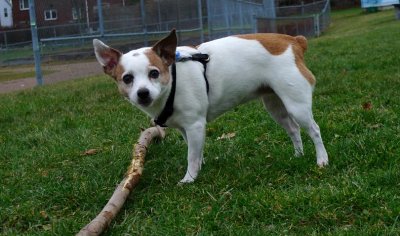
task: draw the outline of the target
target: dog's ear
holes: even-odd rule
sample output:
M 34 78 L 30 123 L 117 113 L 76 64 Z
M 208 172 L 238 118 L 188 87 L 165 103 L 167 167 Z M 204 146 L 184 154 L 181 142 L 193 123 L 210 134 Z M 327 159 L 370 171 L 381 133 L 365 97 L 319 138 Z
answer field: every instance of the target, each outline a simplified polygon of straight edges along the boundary
M 103 67 L 105 73 L 111 76 L 113 76 L 113 72 L 116 67 L 119 60 L 122 54 L 121 52 L 108 46 L 101 41 L 97 39 L 94 39 L 93 42 L 94 49 L 96 57 L 98 61 Z
M 152 49 L 168 66 L 175 62 L 175 53 L 177 45 L 177 40 L 176 31 L 177 30 L 173 29 L 172 30 L 168 36 L 162 39 L 155 44 L 152 48 Z

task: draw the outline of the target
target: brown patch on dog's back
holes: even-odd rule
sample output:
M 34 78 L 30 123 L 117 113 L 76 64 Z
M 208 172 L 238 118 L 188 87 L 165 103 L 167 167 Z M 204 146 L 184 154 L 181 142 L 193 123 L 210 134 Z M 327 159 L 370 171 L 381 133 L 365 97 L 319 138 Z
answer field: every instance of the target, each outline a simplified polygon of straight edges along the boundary
M 162 59 L 151 49 L 147 50 L 144 53 L 148 58 L 151 66 L 157 67 L 159 69 L 161 82 L 162 84 L 166 84 L 169 82 L 170 78 L 169 69 L 168 70 L 168 65 L 164 63 Z
M 296 41 L 303 50 L 303 54 L 307 49 L 308 45 L 307 44 L 307 40 L 304 36 L 300 35 L 298 36 L 296 36 L 294 37 Z
M 293 49 L 295 56 L 295 61 L 298 68 L 302 74 L 307 80 L 310 84 L 314 86 L 316 82 L 315 78 L 311 71 L 307 68 L 304 59 L 304 54 L 307 49 L 307 39 L 303 36 L 296 36 L 294 38 L 296 42 L 297 43 L 293 45 Z
M 279 55 L 286 51 L 289 45 L 291 36 L 278 34 L 266 33 L 264 34 L 252 34 L 238 35 L 237 37 L 244 39 L 251 40 L 256 40 L 260 42 L 265 49 L 273 55 Z
M 253 34 L 237 35 L 236 37 L 249 40 L 256 40 L 261 43 L 262 46 L 270 53 L 275 56 L 280 55 L 285 52 L 291 44 L 294 53 L 296 65 L 301 73 L 312 86 L 316 83 L 315 78 L 312 73 L 308 69 L 305 64 L 304 59 L 304 53 L 307 49 L 307 40 L 304 36 L 299 36 L 293 37 L 288 35 L 268 33 L 261 33 L 257 34 Z
M 296 50 L 300 50 L 299 49 L 293 48 L 294 52 L 295 51 L 295 59 L 296 65 L 301 73 L 307 80 L 312 86 L 314 86 L 316 82 L 315 78 L 311 71 L 306 67 L 304 60 L 303 54 L 299 52 L 296 53 Z

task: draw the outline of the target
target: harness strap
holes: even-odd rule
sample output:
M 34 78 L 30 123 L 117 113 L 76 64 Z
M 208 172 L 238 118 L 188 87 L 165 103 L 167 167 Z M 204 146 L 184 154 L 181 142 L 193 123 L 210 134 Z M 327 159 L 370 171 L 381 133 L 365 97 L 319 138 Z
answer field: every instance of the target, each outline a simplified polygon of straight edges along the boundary
M 172 81 L 171 90 L 168 98 L 164 108 L 158 117 L 154 120 L 155 124 L 156 124 L 162 127 L 167 127 L 165 124 L 167 120 L 173 113 L 173 107 L 175 95 L 176 87 L 176 65 L 174 62 L 172 65 Z
M 198 53 L 194 54 L 189 57 L 181 57 L 180 52 L 178 51 L 176 51 L 176 62 L 177 62 L 196 61 L 202 63 L 204 68 L 204 70 L 203 75 L 206 83 L 207 93 L 209 92 L 209 85 L 208 80 L 206 75 L 207 65 L 210 59 L 208 54 Z
M 177 78 L 176 73 L 176 65 L 174 62 L 172 65 L 172 81 L 171 90 L 168 98 L 164 108 L 161 112 L 159 116 L 154 120 L 155 124 L 156 124 L 162 127 L 167 127 L 165 124 L 168 119 L 173 113 L 173 107 L 175 95 L 176 87 L 176 82 Z M 206 83 L 206 87 L 207 93 L 208 95 L 209 89 L 209 85 L 208 80 L 206 74 L 207 64 L 209 60 L 209 55 L 207 54 L 197 53 L 199 54 L 194 54 L 190 57 L 180 57 L 180 55 L 178 51 L 176 53 L 176 62 L 182 62 L 190 60 L 199 62 L 203 64 L 204 70 L 203 75 Z
M 204 70 L 203 74 L 206 84 L 207 94 L 209 91 L 209 85 L 208 80 L 206 75 L 207 65 L 208 61 L 209 63 L 209 55 L 207 54 L 197 53 L 199 54 L 193 54 L 190 60 L 197 61 L 203 64 Z

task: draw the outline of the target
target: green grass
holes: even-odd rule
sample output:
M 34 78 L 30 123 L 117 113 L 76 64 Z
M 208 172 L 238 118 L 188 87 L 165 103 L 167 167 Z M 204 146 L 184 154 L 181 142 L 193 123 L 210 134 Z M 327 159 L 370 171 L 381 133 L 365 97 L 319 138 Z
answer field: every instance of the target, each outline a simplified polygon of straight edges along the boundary
M 26 78 L 35 77 L 35 71 L 30 70 L 32 71 L 17 72 L 17 73 L 7 70 L 0 70 L 0 82 L 2 82 L 19 79 Z
M 321 235 L 400 235 L 400 126 L 399 122 L 400 106 L 399 25 L 392 10 L 367 15 L 356 9 L 333 13 L 333 26 L 322 37 L 308 41 L 307 63 L 318 79 L 314 97 L 314 115 L 319 124 L 330 159 L 330 166 L 321 170 L 316 166 L 314 148 L 309 138 L 303 133 L 306 156 L 299 158 L 293 157 L 294 150 L 288 137 L 265 113 L 260 102 L 254 102 L 231 111 L 208 126 L 205 154 L 206 162 L 197 181 L 191 185 L 178 186 L 177 182 L 183 177 L 186 166 L 186 145 L 177 132 L 171 130 L 164 141 L 150 145 L 143 177 L 122 211 L 107 231 L 106 235 L 140 234 L 145 235 Z M 131 147 L 138 137 L 141 127 L 149 127 L 148 119 L 119 95 L 111 79 L 100 76 L 0 96 L 0 232 L 5 235 L 72 235 L 91 220 L 102 208 L 121 179 L 130 161 Z M 224 133 L 235 132 L 237 136 L 229 140 L 216 140 Z M 80 154 L 91 147 L 100 150 L 96 155 L 86 156 Z M 372 103 L 371 109 L 363 109 L 363 103 Z
M 28 78 L 34 78 L 35 76 L 35 72 L 34 68 L 25 70 L 18 71 L 15 69 L 13 69 L 18 67 L 12 67 L 14 68 L 10 70 L 9 68 L 0 68 L 0 83 L 3 82 L 8 81 L 21 79 Z M 42 73 L 43 75 L 47 75 L 52 73 L 55 71 L 47 70 L 43 70 Z
M 22 48 L 5 50 L 1 51 L 0 56 L 0 64 L 5 62 L 9 60 L 12 60 L 22 58 L 33 58 L 32 53 L 32 48 L 28 47 L 24 47 Z

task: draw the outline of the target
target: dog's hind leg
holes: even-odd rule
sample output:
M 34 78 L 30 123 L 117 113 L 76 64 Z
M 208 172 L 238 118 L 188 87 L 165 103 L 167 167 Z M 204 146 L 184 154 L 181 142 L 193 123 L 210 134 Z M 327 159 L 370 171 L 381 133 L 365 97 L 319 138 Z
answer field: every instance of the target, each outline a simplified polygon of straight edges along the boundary
M 262 96 L 262 100 L 266 109 L 274 120 L 284 128 L 291 139 L 294 146 L 295 152 L 295 156 L 299 156 L 303 155 L 303 146 L 301 138 L 300 129 L 299 125 L 290 117 L 284 105 L 280 99 L 275 92 L 271 91 Z
M 328 156 L 322 140 L 319 127 L 313 118 L 312 109 L 312 91 L 311 87 L 307 88 L 303 88 L 303 91 L 294 91 L 289 89 L 285 92 L 278 94 L 286 108 L 289 114 L 300 126 L 306 130 L 308 134 L 311 138 L 314 144 L 316 149 L 317 161 L 318 166 L 322 167 L 328 164 Z
M 199 171 L 200 171 L 203 159 L 203 150 L 205 139 L 205 134 L 206 120 L 202 121 L 197 121 L 196 123 L 184 128 L 187 139 L 188 149 L 188 155 L 187 160 L 188 162 L 187 171 L 184 177 L 179 183 L 189 183 L 194 181 L 198 175 Z

